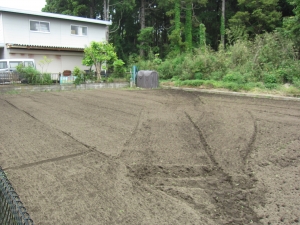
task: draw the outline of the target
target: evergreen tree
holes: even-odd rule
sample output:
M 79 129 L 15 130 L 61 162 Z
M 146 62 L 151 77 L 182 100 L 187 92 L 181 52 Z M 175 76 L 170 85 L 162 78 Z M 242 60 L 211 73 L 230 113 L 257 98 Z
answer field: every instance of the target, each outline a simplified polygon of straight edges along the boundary
M 278 4 L 278 0 L 238 0 L 238 4 L 240 9 L 229 21 L 231 29 L 234 29 L 234 27 L 245 30 L 252 38 L 255 34 L 260 34 L 260 33 L 273 31 L 276 27 L 280 25 L 281 16 L 281 12 L 277 12 Z

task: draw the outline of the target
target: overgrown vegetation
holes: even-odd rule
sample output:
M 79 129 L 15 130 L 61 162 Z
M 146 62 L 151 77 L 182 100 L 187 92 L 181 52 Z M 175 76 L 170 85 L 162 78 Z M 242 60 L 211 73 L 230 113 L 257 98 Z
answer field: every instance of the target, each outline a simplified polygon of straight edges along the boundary
M 200 86 L 214 88 L 224 88 L 235 91 L 243 90 L 264 89 L 282 89 L 281 85 L 286 84 L 295 88 L 299 88 L 300 80 L 300 63 L 298 59 L 298 52 L 295 51 L 294 42 L 290 39 L 285 37 L 279 32 L 275 31 L 258 35 L 253 40 L 241 39 L 236 40 L 232 45 L 228 45 L 226 50 L 214 51 L 207 47 L 203 52 L 203 46 L 199 49 L 194 49 L 192 53 L 187 52 L 174 58 L 168 58 L 159 64 L 152 60 L 141 61 L 138 63 L 139 69 L 150 69 L 158 71 L 160 75 L 160 79 L 167 80 L 177 86 Z M 300 91 L 295 94 L 299 95 Z
M 134 65 L 138 65 L 139 69 L 156 70 L 160 73 L 160 79 L 164 79 L 176 85 L 201 86 L 224 88 L 237 91 L 258 89 L 290 91 L 294 95 L 298 95 L 300 83 L 299 73 L 300 31 L 300 0 L 244 0 L 228 1 L 186 0 L 182 1 L 176 0 L 143 0 L 139 1 L 131 0 L 118 1 L 114 0 L 93 1 L 85 0 L 70 0 L 68 4 L 62 4 L 63 0 L 48 0 L 42 11 L 108 20 L 112 20 L 112 26 L 110 26 L 109 43 L 113 44 L 116 55 L 126 63 L 127 71 Z M 115 69 L 109 72 L 118 77 L 126 77 L 124 66 L 114 67 L 110 59 L 106 60 L 108 67 Z M 85 65 L 92 65 L 89 60 Z
M 46 73 L 42 73 L 33 67 L 29 66 L 30 67 L 25 67 L 21 64 L 20 63 L 17 67 L 17 72 L 19 73 L 22 78 L 22 82 L 25 82 L 29 84 L 32 84 L 37 85 L 35 84 L 43 85 L 47 85 L 52 84 L 51 75 L 52 74 Z

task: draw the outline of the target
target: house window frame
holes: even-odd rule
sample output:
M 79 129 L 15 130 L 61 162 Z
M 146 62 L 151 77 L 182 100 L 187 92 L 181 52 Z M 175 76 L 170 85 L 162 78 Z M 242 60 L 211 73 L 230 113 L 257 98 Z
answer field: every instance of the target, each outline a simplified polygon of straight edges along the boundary
M 50 33 L 51 29 L 50 28 L 50 22 L 48 21 L 35 20 L 31 20 L 30 18 L 29 23 L 29 28 L 31 32 L 46 33 Z M 48 23 L 49 27 L 48 25 L 49 28 L 49 31 L 35 30 L 31 30 L 31 22 L 39 22 L 40 25 L 41 21 L 43 23 Z
M 87 37 L 88 35 L 88 26 L 79 25 L 75 24 L 71 24 L 70 27 L 70 33 L 72 36 L 83 37 Z M 72 34 L 72 26 L 81 27 L 81 28 L 85 27 L 86 29 L 86 34 L 84 35 L 83 33 L 82 35 L 76 34 Z

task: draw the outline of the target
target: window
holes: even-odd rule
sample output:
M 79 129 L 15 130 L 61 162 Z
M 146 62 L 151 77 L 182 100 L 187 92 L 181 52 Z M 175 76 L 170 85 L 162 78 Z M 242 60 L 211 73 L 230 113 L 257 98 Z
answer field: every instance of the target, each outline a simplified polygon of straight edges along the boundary
M 39 21 L 35 21 L 31 20 L 30 23 L 30 29 L 31 31 L 44 32 L 50 32 L 50 24 L 49 22 Z
M 87 27 L 74 25 L 71 25 L 71 33 L 72 35 L 85 36 L 87 35 Z
M 9 64 L 11 69 L 16 69 L 16 67 L 20 64 L 22 64 L 22 62 L 20 61 L 10 61 Z
M 7 62 L 0 62 L 0 69 L 4 69 L 9 68 L 7 66 Z
M 30 67 L 28 66 L 33 67 L 34 67 L 34 65 L 32 61 L 24 61 L 24 66 L 26 67 Z

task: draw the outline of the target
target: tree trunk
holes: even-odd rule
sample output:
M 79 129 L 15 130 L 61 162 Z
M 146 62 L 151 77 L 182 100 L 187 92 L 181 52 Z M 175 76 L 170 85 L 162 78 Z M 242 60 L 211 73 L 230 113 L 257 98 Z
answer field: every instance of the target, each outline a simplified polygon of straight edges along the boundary
M 145 0 L 141 0 L 140 16 L 140 22 L 141 30 L 145 28 Z M 140 49 L 140 55 L 143 59 L 144 55 L 144 50 L 142 49 Z M 144 43 L 141 43 L 141 45 L 144 45 Z
M 192 49 L 192 8 L 193 6 L 191 0 L 188 0 L 186 6 L 186 12 L 185 29 L 185 37 L 186 49 L 187 51 L 191 51 Z
M 106 22 L 107 18 L 107 4 L 106 0 L 103 0 L 103 4 L 104 2 L 103 7 L 103 20 L 105 20 Z
M 95 67 L 97 75 L 97 79 L 98 81 L 101 80 L 101 63 L 97 62 L 96 64 L 95 62 Z
M 90 18 L 95 18 L 94 9 L 95 11 L 95 0 L 91 0 L 90 3 Z
M 221 32 L 221 41 L 220 43 L 223 49 L 225 48 L 225 0 L 222 0 L 222 8 L 221 23 L 220 34 Z

